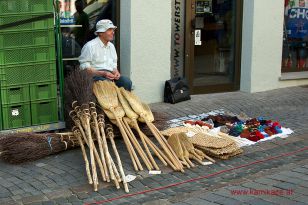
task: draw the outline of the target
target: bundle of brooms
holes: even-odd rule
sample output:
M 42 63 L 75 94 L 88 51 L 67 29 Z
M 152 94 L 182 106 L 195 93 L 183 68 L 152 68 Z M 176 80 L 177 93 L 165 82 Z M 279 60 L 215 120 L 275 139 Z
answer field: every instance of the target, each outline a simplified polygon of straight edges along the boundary
M 165 166 L 169 166 L 174 170 L 184 172 L 184 167 L 194 167 L 194 164 L 188 159 L 193 159 L 201 164 L 203 159 L 207 159 L 213 162 L 215 161 L 204 154 L 202 151 L 194 149 L 193 145 L 188 141 L 183 141 L 183 146 L 179 147 L 182 149 L 185 148 L 185 156 L 176 152 L 178 151 L 177 147 L 172 146 L 172 141 L 168 142 L 166 138 L 162 134 L 153 123 L 154 117 L 148 105 L 140 101 L 140 99 L 133 93 L 117 87 L 113 82 L 107 81 L 99 81 L 94 83 L 93 90 L 97 100 L 112 123 L 118 126 L 130 156 L 133 165 L 136 171 L 143 170 L 143 163 L 147 168 L 149 170 L 158 170 L 160 169 L 153 157 L 153 153 Z M 158 143 L 158 146 L 148 137 L 141 130 L 138 123 L 146 124 Z M 140 144 L 132 129 L 134 129 L 140 139 L 141 143 Z
M 35 133 L 13 133 L 11 134 L 7 134 L 1 135 L 0 140 L 0 159 L 6 162 L 13 164 L 19 164 L 34 161 L 50 155 L 58 153 L 79 146 L 79 142 L 72 133 L 41 133 L 43 134 Z
M 92 90 L 93 83 L 92 76 L 87 73 L 87 71 L 75 70 L 65 80 L 65 85 L 66 109 L 71 110 L 68 115 L 69 115 L 73 122 L 73 126 L 72 130 L 79 142 L 81 149 L 89 184 L 93 184 L 94 191 L 98 190 L 99 175 L 103 181 L 107 181 L 108 182 L 113 181 L 117 189 L 121 188 L 119 182 L 123 182 L 124 188 L 126 192 L 129 192 L 120 157 L 113 139 L 114 137 L 112 125 L 105 125 L 104 113 L 97 113 L 95 101 Z M 117 163 L 118 169 L 109 151 L 107 140 L 109 138 Z M 84 145 L 84 143 L 89 149 L 89 155 Z M 94 141 L 97 141 L 98 147 L 95 146 Z M 72 106 L 69 106 L 70 102 Z

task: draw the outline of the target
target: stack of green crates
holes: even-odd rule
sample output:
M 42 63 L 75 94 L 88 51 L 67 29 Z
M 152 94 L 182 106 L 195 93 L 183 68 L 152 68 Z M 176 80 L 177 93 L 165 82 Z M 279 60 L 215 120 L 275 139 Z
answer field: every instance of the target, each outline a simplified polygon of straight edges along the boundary
M 50 123 L 58 121 L 57 88 L 56 57 L 54 31 L 54 19 L 53 17 L 18 25 L 0 30 L 0 88 L 1 92 L 0 117 L 1 122 L 0 129 L 10 129 Z M 0 26 L 3 25 L 46 15 L 53 13 L 53 0 L 0 0 Z

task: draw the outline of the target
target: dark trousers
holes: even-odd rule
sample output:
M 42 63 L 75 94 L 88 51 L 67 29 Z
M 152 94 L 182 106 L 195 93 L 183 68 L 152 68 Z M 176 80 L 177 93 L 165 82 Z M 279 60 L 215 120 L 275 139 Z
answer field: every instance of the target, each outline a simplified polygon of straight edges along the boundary
M 132 87 L 132 81 L 128 78 L 124 76 L 121 75 L 119 79 L 118 80 L 114 80 L 115 84 L 119 87 L 123 87 L 125 89 L 129 91 L 131 91 Z M 103 81 L 106 80 L 110 81 L 110 80 L 104 77 L 99 76 L 95 76 L 93 77 L 94 81 L 99 81 L 99 80 Z

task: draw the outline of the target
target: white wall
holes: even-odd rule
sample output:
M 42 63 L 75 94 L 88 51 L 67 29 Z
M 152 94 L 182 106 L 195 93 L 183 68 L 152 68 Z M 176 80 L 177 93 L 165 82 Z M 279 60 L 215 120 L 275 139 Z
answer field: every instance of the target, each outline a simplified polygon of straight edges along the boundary
M 297 85 L 308 84 L 308 80 L 298 80 L 280 81 L 279 79 L 281 75 L 281 60 L 282 52 L 283 30 L 284 8 L 284 0 L 244 0 L 243 26 L 242 51 L 241 83 L 241 91 L 256 92 Z
M 171 46 L 171 0 L 156 0 L 152 1 L 138 0 L 126 0 L 121 2 L 121 49 L 120 53 L 121 57 L 121 67 L 122 73 L 129 76 L 133 82 L 134 90 L 137 95 L 144 101 L 148 102 L 158 102 L 163 100 L 163 94 L 164 82 L 170 78 L 170 62 Z

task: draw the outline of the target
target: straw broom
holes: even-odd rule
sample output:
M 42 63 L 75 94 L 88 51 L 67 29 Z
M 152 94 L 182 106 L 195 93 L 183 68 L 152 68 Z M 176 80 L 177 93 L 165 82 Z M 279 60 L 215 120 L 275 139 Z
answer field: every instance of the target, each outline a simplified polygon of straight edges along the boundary
M 126 192 L 128 193 L 129 191 L 128 186 L 124 172 L 121 160 L 115 143 L 114 138 L 113 128 L 111 124 L 107 124 L 106 128 L 106 132 L 109 139 L 111 143 L 114 153 L 115 154 L 118 165 L 122 179 L 123 184 L 125 191 Z M 103 115 L 99 115 L 98 119 L 99 121 L 100 128 L 102 129 L 102 132 L 104 132 L 105 123 L 104 120 Z
M 90 184 L 93 184 L 92 176 L 91 175 L 89 163 L 85 148 L 81 138 L 81 134 L 80 130 L 76 127 L 74 127 L 73 130 L 74 134 L 77 138 L 79 142 L 82 152 L 83 157 L 85 162 L 86 172 L 88 180 L 89 185 Z
M 121 122 L 121 120 L 124 116 L 125 114 L 123 110 L 124 109 L 118 109 L 119 104 L 118 101 L 117 94 L 111 82 L 103 81 L 98 81 L 94 83 L 93 87 L 93 91 L 99 103 L 103 108 L 104 110 L 108 110 L 114 115 L 123 138 L 131 158 L 133 162 L 135 161 L 138 166 L 138 168 L 134 167 L 136 171 L 140 170 L 144 170 L 143 169 L 132 146 L 130 141 Z
M 126 126 L 122 120 L 122 118 L 119 122 L 123 124 L 121 125 L 123 128 L 129 140 L 129 143 L 133 143 L 133 144 L 136 148 L 138 153 L 140 153 L 141 148 L 136 146 L 136 141 L 134 141 L 134 136 L 132 136 L 130 132 L 128 130 Z M 136 164 L 137 168 L 136 171 L 141 170 L 143 170 L 143 168 L 136 153 L 132 153 L 133 161 L 133 166 L 135 167 Z M 110 121 L 118 127 L 119 127 L 118 123 L 115 117 L 110 111 L 106 110 L 104 110 L 107 116 L 109 117 Z M 125 116 L 125 114 L 124 109 L 120 106 L 119 106 L 115 109 L 120 110 L 121 114 L 123 112 Z M 132 150 L 133 151 L 134 151 L 133 147 Z
M 164 153 L 143 133 L 140 129 L 140 133 L 144 138 L 146 142 L 151 148 L 155 154 L 165 166 L 169 166 L 168 165 L 172 167 L 172 169 L 176 170 L 177 169 Z M 130 123 L 129 121 L 129 126 L 133 128 L 133 129 L 137 129 L 136 125 L 134 123 Z
M 145 122 L 161 146 L 170 160 L 176 168 L 176 170 L 180 170 L 180 171 L 184 172 L 183 167 L 180 161 L 170 146 L 167 142 L 165 138 L 164 138 L 153 124 L 154 118 L 152 113 L 150 109 L 139 100 L 139 98 L 132 93 L 127 91 L 121 88 L 121 92 L 126 99 L 129 103 L 133 110 L 140 116 L 139 121 Z
M 118 89 L 120 88 L 115 87 L 116 90 L 118 95 L 119 100 L 125 112 L 127 117 L 129 117 L 129 119 L 125 118 L 123 120 L 126 126 L 130 129 L 129 123 L 134 123 L 140 138 L 147 154 L 149 158 L 149 159 L 145 157 L 145 159 L 148 161 L 146 162 L 152 166 L 149 167 L 148 165 L 148 170 L 153 169 L 154 166 L 156 170 L 159 170 L 159 168 L 154 159 L 142 134 L 139 128 L 137 120 L 138 119 L 138 115 L 134 112 L 127 101 L 122 94 L 120 90 L 121 89 L 125 89 L 123 88 Z M 132 133 L 131 129 L 130 132 Z
M 73 101 L 72 105 L 73 109 L 75 109 L 83 127 L 89 142 L 88 144 L 90 152 L 90 160 L 92 172 L 94 192 L 98 190 L 98 180 L 97 176 L 96 165 L 94 155 L 94 143 L 92 137 L 90 124 L 90 120 L 89 103 L 94 101 L 95 99 L 92 92 L 92 87 L 93 83 L 92 76 L 85 70 L 76 70 L 71 72 L 69 76 L 65 79 L 65 84 L 68 94 L 72 97 L 68 98 Z M 81 105 L 80 110 L 77 110 L 77 104 Z
M 91 125 L 92 129 L 96 135 L 101 158 L 103 165 L 105 173 L 107 183 L 108 182 L 110 182 L 109 174 L 107 168 L 106 161 L 110 163 L 110 160 L 106 160 L 105 158 L 105 154 L 107 158 L 107 154 L 104 152 L 107 151 L 103 149 L 103 144 L 99 129 L 97 119 L 97 115 L 95 105 L 95 103 L 92 103 L 90 104 L 91 106 L 90 110 L 92 122 Z M 114 178 L 114 176 L 111 176 L 112 181 Z
M 92 136 L 90 124 L 90 120 L 89 105 L 85 104 L 82 104 L 82 107 L 77 106 L 73 107 L 79 116 L 79 118 L 83 127 L 85 132 L 88 139 L 89 145 L 88 143 L 90 154 L 91 163 L 92 175 L 93 179 L 94 191 L 97 191 L 98 189 L 98 180 L 97 175 L 96 164 L 94 156 L 94 149 L 95 147 L 94 142 Z
M 60 134 L 50 133 L 41 134 L 35 133 L 15 133 L 11 134 L 0 135 L 0 159 L 8 163 L 19 164 L 34 161 L 45 157 L 54 154 L 79 146 L 78 140 L 73 138 L 73 133 L 64 133 Z
M 110 178 L 113 180 L 117 180 L 115 177 L 114 170 L 111 161 L 112 160 L 108 150 L 107 142 L 106 139 L 105 134 L 104 132 L 100 133 L 99 124 L 98 124 L 96 108 L 95 107 L 95 103 L 92 103 L 91 106 L 91 112 L 93 121 L 95 126 L 94 126 L 97 133 L 98 140 L 100 145 L 102 159 L 106 160 L 108 168 L 110 174 Z M 106 169 L 106 173 L 108 173 Z M 116 184 L 118 183 L 116 182 L 115 182 Z
M 81 135 L 83 138 L 83 139 L 89 148 L 90 146 L 89 141 L 84 131 L 79 118 L 78 118 L 76 112 L 74 110 L 70 112 L 69 115 L 71 117 L 75 124 L 77 126 L 81 133 Z M 100 172 L 105 182 L 106 178 L 105 173 L 102 163 L 102 162 L 96 149 L 94 145 L 94 155 L 96 160 L 97 160 L 99 168 L 100 168 Z

